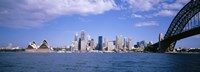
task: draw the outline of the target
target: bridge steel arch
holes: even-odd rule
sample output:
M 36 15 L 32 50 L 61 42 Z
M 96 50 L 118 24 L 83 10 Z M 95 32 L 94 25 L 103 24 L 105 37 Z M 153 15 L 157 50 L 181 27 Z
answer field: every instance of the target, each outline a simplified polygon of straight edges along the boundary
M 168 38 L 179 34 L 182 33 L 183 30 L 186 25 L 192 18 L 193 17 L 200 12 L 200 0 L 192 0 L 184 6 L 177 14 L 171 23 L 164 37 L 164 39 L 167 39 Z M 161 47 L 163 48 L 159 48 L 160 53 L 161 52 L 172 51 L 175 46 L 175 45 L 177 41 L 177 40 L 173 41 L 165 41 L 164 44 L 163 42 Z

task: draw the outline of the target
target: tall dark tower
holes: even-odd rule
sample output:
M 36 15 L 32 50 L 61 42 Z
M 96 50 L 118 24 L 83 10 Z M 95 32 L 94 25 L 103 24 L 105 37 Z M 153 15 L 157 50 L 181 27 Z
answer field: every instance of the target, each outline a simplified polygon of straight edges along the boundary
M 79 38 L 78 45 L 78 50 L 81 50 L 81 38 Z
M 103 48 L 103 38 L 104 37 L 100 36 L 98 38 L 98 50 L 102 50 Z

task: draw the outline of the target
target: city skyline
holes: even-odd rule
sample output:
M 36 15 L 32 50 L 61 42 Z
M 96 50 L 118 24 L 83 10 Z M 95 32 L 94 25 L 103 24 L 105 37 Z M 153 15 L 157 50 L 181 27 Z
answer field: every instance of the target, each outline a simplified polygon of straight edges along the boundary
M 29 42 L 34 40 L 37 43 L 41 43 L 42 40 L 47 40 L 52 47 L 61 47 L 66 46 L 71 44 L 74 39 L 75 33 L 81 34 L 78 32 L 84 31 L 92 37 L 97 44 L 98 38 L 100 36 L 106 37 L 108 41 L 116 39 L 116 35 L 120 35 L 127 36 L 132 38 L 133 44 L 144 40 L 147 42 L 151 41 L 158 42 L 159 38 L 159 33 L 161 32 L 165 34 L 171 22 L 176 14 L 189 0 L 120 0 L 116 1 L 112 0 L 104 0 L 91 1 L 85 0 L 81 1 L 77 0 L 74 1 L 56 0 L 52 2 L 48 1 L 33 0 L 25 1 L 26 0 L 16 1 L 2 0 L 0 3 L 1 7 L 0 8 L 0 16 L 1 14 L 0 21 L 1 21 L 0 26 L 0 34 L 1 32 L 0 41 L 0 47 L 6 47 L 10 42 L 14 46 L 18 46 L 26 48 Z M 177 43 L 176 47 L 200 47 L 200 34 L 195 36 L 184 39 Z M 141 4 L 139 3 L 144 3 L 144 6 L 137 6 Z

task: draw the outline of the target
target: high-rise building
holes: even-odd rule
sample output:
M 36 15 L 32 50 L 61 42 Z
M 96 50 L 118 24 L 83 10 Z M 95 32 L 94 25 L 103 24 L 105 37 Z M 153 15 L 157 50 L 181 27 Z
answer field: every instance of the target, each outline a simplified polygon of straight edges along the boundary
M 103 50 L 103 38 L 104 37 L 100 36 L 98 38 L 98 49 L 96 50 Z
M 78 41 L 74 41 L 73 44 L 74 42 L 73 46 L 74 44 L 74 49 L 73 50 L 77 51 L 78 49 Z
M 132 39 L 130 38 L 128 38 L 128 50 L 131 50 L 133 46 L 132 41 Z
M 92 50 L 91 47 L 91 39 L 89 33 L 87 36 L 86 47 L 87 52 L 88 51 Z
M 118 46 L 119 42 L 119 36 L 116 36 L 115 46 L 116 50 L 119 50 L 119 44 Z
M 120 36 L 116 36 L 116 45 L 115 45 L 117 50 L 122 50 L 123 49 L 122 40 L 122 35 L 118 35 Z
M 127 39 L 128 38 L 124 37 L 124 41 L 123 48 L 125 51 L 127 48 Z
M 140 42 L 137 42 L 137 48 L 141 47 L 140 46 Z
M 122 35 L 120 35 L 119 38 L 119 47 L 121 51 L 123 48 L 123 47 L 122 43 L 123 45 L 122 40 Z
M 78 42 L 79 44 L 78 39 L 78 32 L 77 34 L 76 32 L 75 37 L 73 42 L 74 48 L 73 50 L 77 51 L 78 49 Z
M 78 43 L 78 49 L 80 52 L 81 48 L 81 38 L 79 38 Z
M 86 44 L 85 40 L 82 40 L 81 42 L 81 46 L 80 50 L 82 51 L 86 51 Z
M 147 44 L 144 40 L 140 42 L 140 48 L 144 48 L 147 47 Z
M 103 50 L 104 50 L 108 47 L 108 43 L 106 38 L 104 38 L 103 45 Z
M 85 34 L 83 30 L 81 33 L 81 40 L 85 40 Z
M 88 33 L 87 37 L 87 41 L 90 41 L 91 39 L 90 35 Z
M 75 36 L 74 41 L 78 41 L 78 33 L 76 33 Z
M 114 47 L 115 49 L 114 41 L 108 41 L 108 48 L 107 46 L 108 50 L 107 48 L 108 51 L 113 51 Z
M 92 50 L 96 49 L 95 48 L 95 44 L 94 39 L 91 39 L 91 41 L 90 45 Z
M 78 49 L 81 51 L 86 51 L 86 49 L 87 43 L 85 39 L 85 35 L 84 31 L 81 31 L 81 37 L 79 38 L 78 45 Z

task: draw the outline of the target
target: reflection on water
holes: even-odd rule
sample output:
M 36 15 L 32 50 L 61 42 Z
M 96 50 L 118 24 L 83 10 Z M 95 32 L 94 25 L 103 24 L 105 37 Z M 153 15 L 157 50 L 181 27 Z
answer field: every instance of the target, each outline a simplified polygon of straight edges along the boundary
M 138 72 L 167 72 L 181 72 L 186 71 L 191 72 L 196 72 L 200 71 L 200 54 L 172 54 L 152 53 L 0 53 L 0 72 L 19 72 L 17 71 L 26 72 L 72 72 L 70 71 L 77 72 L 133 72 L 131 71 Z

